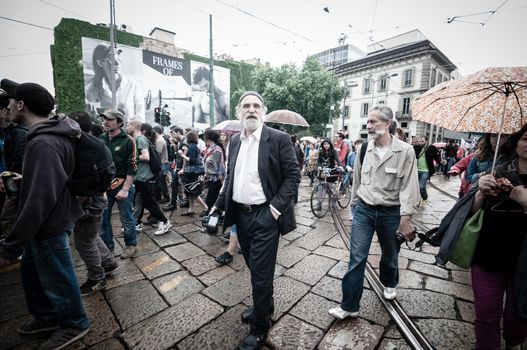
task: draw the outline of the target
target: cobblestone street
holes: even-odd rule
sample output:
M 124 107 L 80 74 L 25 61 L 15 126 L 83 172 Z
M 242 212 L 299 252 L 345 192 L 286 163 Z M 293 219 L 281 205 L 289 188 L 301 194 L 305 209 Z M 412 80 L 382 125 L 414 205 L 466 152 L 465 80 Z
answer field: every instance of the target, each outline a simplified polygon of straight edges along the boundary
M 139 249 L 133 260 L 120 260 L 122 267 L 113 278 L 109 278 L 106 290 L 83 299 L 92 323 L 91 333 L 68 349 L 88 348 L 93 349 L 234 349 L 248 333 L 248 327 L 240 321 L 240 313 L 252 303 L 249 274 L 241 254 L 237 254 L 229 265 L 219 267 L 213 259 L 225 251 L 227 245 L 217 237 L 201 232 L 198 218 L 185 218 L 174 212 L 172 218 L 176 223 L 170 232 L 162 236 L 153 236 L 153 227 L 138 235 Z M 267 336 L 267 346 L 278 349 L 410 349 L 372 290 L 365 289 L 358 319 L 337 322 L 326 312 L 329 308 L 337 306 L 341 299 L 341 279 L 346 270 L 349 257 L 345 244 L 337 233 L 329 213 L 324 218 L 316 220 L 311 213 L 309 204 L 310 188 L 304 178 L 300 188 L 300 202 L 297 207 L 298 229 L 281 238 L 275 277 L 275 299 L 274 324 Z M 400 260 L 400 279 L 398 300 L 436 349 L 468 349 L 474 347 L 472 294 L 469 271 L 450 266 L 448 270 L 433 265 L 436 248 L 425 245 L 420 252 L 402 248 Z M 19 283 L 18 267 L 0 273 L 0 349 L 30 349 L 37 346 L 44 338 L 18 336 L 16 328 L 28 320 L 22 288 Z M 429 187 L 429 203 L 414 219 L 428 228 L 436 226 L 455 201 Z M 446 180 L 437 176 L 432 179 L 435 184 L 453 194 L 457 193 L 459 179 Z M 374 268 L 378 267 L 380 247 L 374 240 L 368 259 Z M 86 269 L 73 248 L 79 281 L 86 280 Z M 340 212 L 345 223 L 350 224 L 349 208 Z M 115 233 L 120 231 L 117 215 L 113 215 Z M 118 249 L 122 249 L 122 238 L 116 238 Z

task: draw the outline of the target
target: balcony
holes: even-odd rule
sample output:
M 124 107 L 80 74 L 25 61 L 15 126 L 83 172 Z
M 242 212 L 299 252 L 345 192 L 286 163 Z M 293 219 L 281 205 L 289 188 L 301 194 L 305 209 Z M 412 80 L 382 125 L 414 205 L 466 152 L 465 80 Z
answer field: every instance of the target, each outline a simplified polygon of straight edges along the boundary
M 403 120 L 411 120 L 411 110 L 409 113 L 403 114 L 402 111 L 397 111 L 395 114 L 395 118 L 400 121 Z

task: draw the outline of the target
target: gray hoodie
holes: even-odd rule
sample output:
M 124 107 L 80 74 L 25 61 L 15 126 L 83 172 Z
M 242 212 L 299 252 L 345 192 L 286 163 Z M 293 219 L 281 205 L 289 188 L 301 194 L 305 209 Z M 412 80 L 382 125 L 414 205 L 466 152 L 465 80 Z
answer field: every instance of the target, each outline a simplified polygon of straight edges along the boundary
M 0 256 L 13 260 L 21 255 L 22 251 L 32 239 L 47 239 L 63 232 L 73 225 L 76 220 L 84 214 L 77 198 L 68 190 L 67 183 L 73 174 L 75 163 L 75 140 L 80 134 L 80 127 L 76 122 L 68 118 L 55 116 L 30 128 L 27 134 L 28 142 L 23 162 L 19 204 L 16 221 L 10 234 L 0 246 Z

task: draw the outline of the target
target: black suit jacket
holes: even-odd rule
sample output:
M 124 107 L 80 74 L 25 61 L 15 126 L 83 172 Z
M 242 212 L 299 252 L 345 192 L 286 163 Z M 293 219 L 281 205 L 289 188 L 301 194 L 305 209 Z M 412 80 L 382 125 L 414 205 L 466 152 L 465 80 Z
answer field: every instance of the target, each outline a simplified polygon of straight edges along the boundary
M 300 170 L 291 140 L 288 134 L 263 125 L 259 146 L 258 157 L 258 170 L 264 193 L 268 203 L 278 210 L 281 214 L 278 220 L 281 234 L 285 234 L 295 229 L 296 225 L 293 203 L 294 194 L 297 190 L 300 179 Z M 239 134 L 230 139 L 227 175 L 222 189 L 215 204 L 218 209 L 225 211 L 225 219 L 224 228 L 234 224 L 234 203 L 232 199 L 235 168 L 241 143 Z

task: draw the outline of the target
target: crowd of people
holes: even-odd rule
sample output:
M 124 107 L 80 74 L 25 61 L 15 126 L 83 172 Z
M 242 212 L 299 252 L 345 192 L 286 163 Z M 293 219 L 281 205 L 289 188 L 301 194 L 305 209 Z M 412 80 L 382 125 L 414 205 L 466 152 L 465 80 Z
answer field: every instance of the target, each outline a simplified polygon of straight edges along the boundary
M 503 335 L 509 347 L 519 345 L 527 336 L 527 269 L 527 242 L 524 222 L 527 211 L 527 125 L 514 135 L 487 134 L 480 139 L 475 150 L 466 155 L 451 141 L 440 152 L 423 134 L 412 143 L 406 142 L 404 133 L 395 126 L 392 109 L 385 106 L 372 107 L 367 116 L 368 142 L 349 140 L 343 132 L 336 133 L 333 140 L 319 138 L 299 139 L 263 124 L 266 111 L 265 101 L 258 92 L 248 91 L 240 96 L 236 111 L 244 129 L 238 134 L 223 133 L 210 129 L 203 131 L 171 126 L 166 136 L 163 129 L 134 118 L 127 119 L 118 110 L 107 110 L 99 114 L 100 125 L 84 112 L 74 112 L 67 115 L 53 115 L 54 99 L 44 87 L 34 83 L 19 84 L 6 79 L 1 81 L 0 104 L 0 171 L 0 225 L 3 238 L 0 242 L 0 267 L 15 263 L 21 256 L 21 274 L 28 309 L 33 318 L 17 330 L 23 335 L 55 331 L 40 349 L 59 349 L 83 337 L 89 330 L 90 324 L 81 298 L 105 288 L 107 278 L 120 268 L 118 259 L 130 259 L 136 254 L 137 234 L 148 225 L 157 225 L 153 235 L 166 235 L 178 219 L 172 215 L 177 208 L 187 208 L 178 215 L 191 217 L 199 215 L 207 223 L 215 216 L 221 218 L 229 243 L 227 250 L 215 259 L 218 265 L 230 264 L 236 251 L 241 253 L 250 271 L 253 305 L 242 312 L 242 321 L 250 324 L 250 331 L 238 349 L 257 349 L 261 347 L 271 326 L 271 316 L 274 310 L 273 281 L 280 236 L 296 229 L 294 209 L 302 173 L 314 183 L 322 168 L 344 173 L 344 182 L 352 187 L 352 232 L 350 236 L 350 261 L 342 282 L 342 303 L 328 312 L 339 319 L 358 316 L 363 289 L 365 268 L 373 235 L 377 234 L 381 250 L 379 272 L 385 300 L 396 299 L 399 280 L 398 260 L 401 243 L 415 239 L 416 231 L 411 218 L 427 200 L 426 182 L 440 169 L 445 176 L 464 174 L 460 197 L 470 200 L 471 212 L 484 209 L 485 221 L 472 268 L 472 277 L 475 300 L 476 348 L 499 348 L 501 319 L 503 314 Z M 116 173 L 107 191 L 80 198 L 68 188 L 76 167 L 75 142 L 84 133 L 99 137 L 111 154 Z M 69 242 L 70 235 L 88 271 L 87 280 L 79 286 L 75 273 Z M 125 247 L 121 254 L 116 253 L 111 214 L 117 203 Z M 497 178 L 506 177 L 512 185 L 509 191 L 494 195 Z M 489 173 L 497 149 L 496 173 Z M 503 312 L 503 294 L 507 297 Z M 494 240 L 507 234 L 507 239 Z

